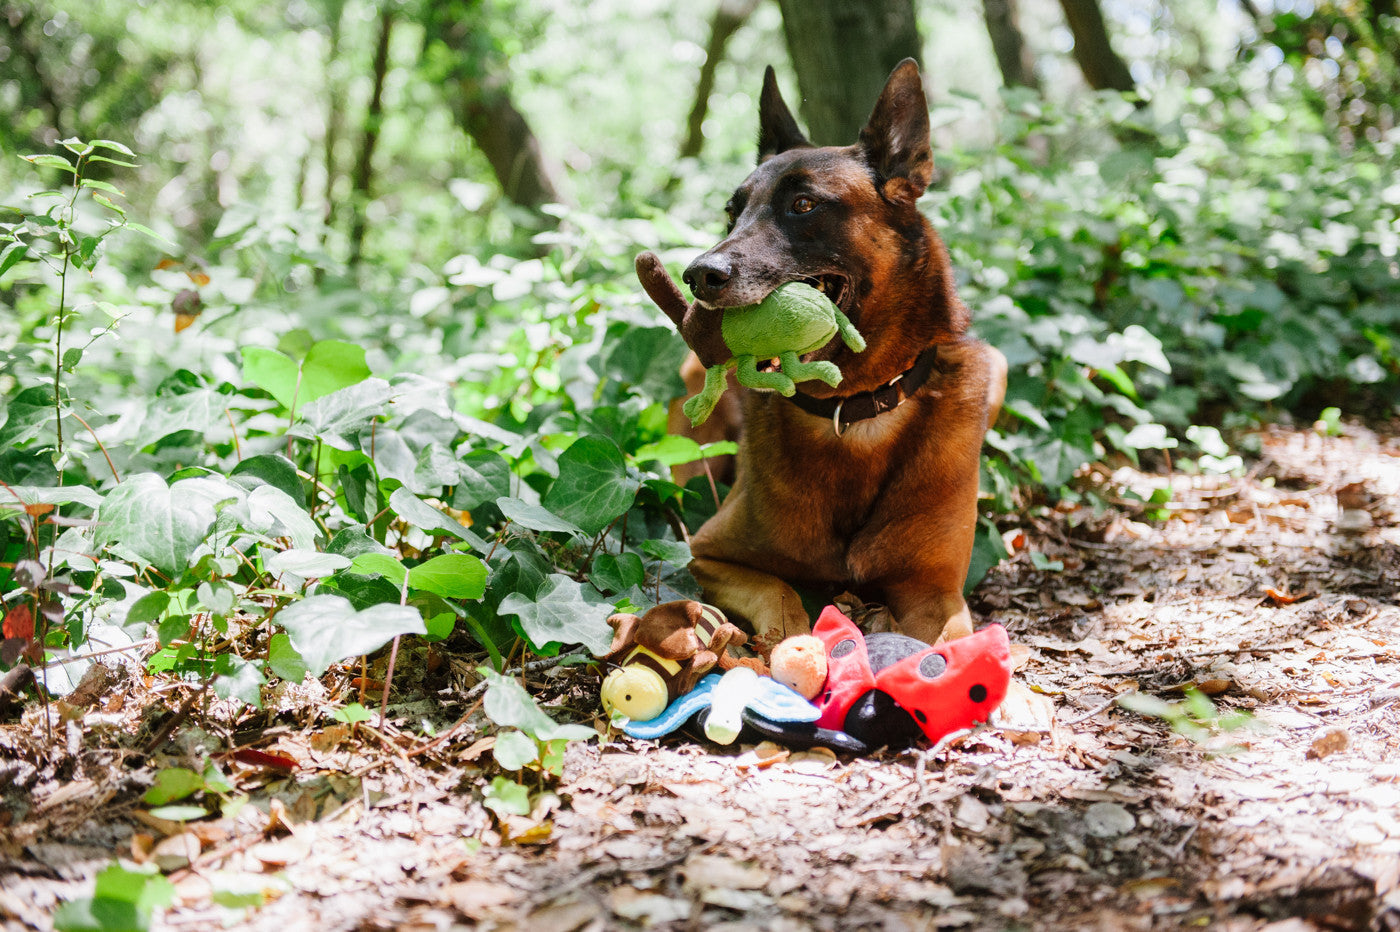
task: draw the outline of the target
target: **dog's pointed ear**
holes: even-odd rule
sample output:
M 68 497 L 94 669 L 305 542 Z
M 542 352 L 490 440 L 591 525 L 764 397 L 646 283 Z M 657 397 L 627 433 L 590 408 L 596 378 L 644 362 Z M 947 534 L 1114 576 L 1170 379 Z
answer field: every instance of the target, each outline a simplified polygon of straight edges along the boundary
M 860 134 L 859 143 L 885 197 L 894 202 L 911 204 L 923 194 L 932 179 L 932 159 L 928 107 L 917 63 L 912 59 L 905 59 L 893 71 L 875 106 L 867 124 Z
M 779 90 L 774 69 L 769 65 L 765 71 L 763 86 L 760 99 L 759 162 L 790 149 L 811 146 L 794 119 Z

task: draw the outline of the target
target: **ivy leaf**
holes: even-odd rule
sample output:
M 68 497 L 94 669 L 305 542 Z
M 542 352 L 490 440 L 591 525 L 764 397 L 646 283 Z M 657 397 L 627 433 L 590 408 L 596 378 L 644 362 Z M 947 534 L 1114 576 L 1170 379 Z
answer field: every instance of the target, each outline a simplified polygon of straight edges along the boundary
M 597 535 L 631 506 L 637 490 L 637 481 L 628 475 L 623 455 L 615 443 L 606 437 L 589 435 L 580 438 L 559 456 L 559 476 L 542 499 L 541 504 L 554 514 L 576 524 L 589 536 Z
M 480 599 L 484 593 L 486 580 L 486 566 L 478 559 L 468 554 L 452 553 L 438 555 L 408 570 L 408 583 L 411 588 L 434 593 L 445 598 L 466 599 Z
M 261 484 L 270 485 L 283 491 L 300 507 L 305 507 L 306 501 L 305 489 L 293 463 L 282 454 L 270 453 L 247 458 L 239 462 L 229 473 L 229 477 L 250 490 Z
M 270 485 L 259 485 L 248 494 L 247 502 L 249 515 L 247 521 L 248 529 L 276 538 L 290 538 L 294 549 L 313 550 L 320 530 L 304 508 L 280 488 Z
M 498 609 L 500 614 L 517 616 L 524 633 L 537 653 L 552 654 L 562 644 L 582 644 L 595 654 L 602 654 L 612 642 L 613 632 L 605 621 L 612 611 L 610 604 L 586 601 L 583 586 L 568 577 L 551 573 L 532 599 L 513 592 L 502 601 Z
M 168 767 L 157 772 L 154 784 L 143 794 L 142 801 L 149 805 L 160 806 L 177 801 L 203 789 L 206 783 L 200 774 L 190 769 L 178 767 Z
M 496 504 L 503 515 L 514 523 L 531 530 L 546 532 L 561 532 L 584 536 L 584 531 L 572 522 L 557 516 L 548 510 L 538 505 L 533 505 L 514 497 L 504 497 L 497 500 Z
M 195 549 L 201 544 L 216 518 L 216 505 L 230 499 L 237 500 L 245 494 L 241 488 L 220 477 L 203 477 L 183 479 L 168 487 L 161 477 L 151 472 L 127 478 L 107 495 L 98 511 L 97 543 L 114 547 L 157 569 L 172 580 L 184 572 Z
M 355 556 L 350 566 L 352 572 L 363 575 L 379 575 L 392 584 L 396 590 L 401 588 L 407 576 L 407 569 L 396 557 L 389 553 L 365 552 Z
M 246 347 L 242 350 L 244 379 L 267 391 L 296 417 L 303 405 L 368 379 L 371 374 L 366 362 L 364 349 L 357 345 L 339 341 L 328 340 L 315 343 L 300 364 L 278 351 L 262 347 Z
M 229 400 L 228 396 L 212 389 L 201 388 L 181 394 L 154 398 L 137 432 L 133 445 L 139 450 L 146 451 L 159 441 L 175 433 L 188 430 L 206 434 L 216 425 L 224 421 Z
M 42 487 L 18 485 L 0 485 L 0 510 L 11 508 L 25 510 L 26 506 L 47 506 L 76 503 L 92 508 L 98 507 L 103 501 L 103 496 L 93 489 L 83 486 Z
M 531 810 L 528 788 L 503 776 L 497 776 L 483 793 L 484 797 L 483 805 L 502 817 L 509 815 L 528 816 Z
M 267 681 L 260 668 L 260 665 L 228 653 L 218 656 L 213 666 L 215 677 L 213 684 L 215 695 L 222 699 L 236 698 L 254 708 L 261 708 L 261 688 Z
M 315 550 L 295 548 L 275 553 L 266 559 L 265 564 L 268 571 L 275 574 L 290 573 L 308 580 L 329 576 L 351 565 L 351 559 L 339 554 L 323 553 Z
M 509 495 L 511 476 L 509 464 L 498 454 L 492 451 L 478 450 L 468 454 L 457 462 L 459 477 L 453 500 L 454 507 L 464 510 L 471 510 L 488 501 L 492 501 Z
M 352 452 L 358 449 L 357 435 L 384 412 L 392 396 L 389 383 L 379 378 L 367 378 L 298 407 L 302 422 L 295 424 L 289 432 L 293 436 L 311 440 L 318 440 L 338 450 Z
M 617 555 L 605 553 L 598 556 L 593 563 L 590 581 L 601 590 L 612 592 L 622 592 L 632 587 L 641 585 L 645 580 L 645 569 L 641 559 L 636 553 L 625 552 Z
M 307 671 L 306 665 L 291 643 L 289 636 L 284 632 L 278 632 L 270 638 L 267 662 L 268 668 L 280 678 L 294 684 L 301 683 Z
M 418 610 L 404 605 L 379 604 L 357 612 L 346 598 L 333 595 L 315 595 L 282 609 L 276 619 L 289 635 L 291 642 L 313 676 L 319 677 L 335 662 L 375 651 L 396 636 L 407 634 L 426 634 L 426 629 Z
M 504 770 L 519 770 L 536 761 L 539 755 L 538 748 L 534 740 L 520 730 L 509 730 L 497 734 L 493 747 L 493 757 Z
M 455 519 L 419 498 L 406 488 L 402 487 L 390 494 L 389 504 L 396 514 L 410 524 L 426 532 L 437 534 L 448 534 L 466 542 L 474 549 L 484 553 L 489 549 L 482 539 Z
M 688 565 L 692 558 L 689 546 L 686 542 L 663 539 L 652 539 L 641 542 L 639 549 L 649 557 L 674 565 L 683 567 Z
M 483 702 L 483 712 L 496 724 L 504 728 L 515 728 L 538 741 L 545 742 L 557 739 L 588 739 L 598 736 L 592 727 L 576 724 L 558 724 L 541 708 L 516 679 L 499 674 L 487 667 L 481 667 L 480 671 L 489 684 Z

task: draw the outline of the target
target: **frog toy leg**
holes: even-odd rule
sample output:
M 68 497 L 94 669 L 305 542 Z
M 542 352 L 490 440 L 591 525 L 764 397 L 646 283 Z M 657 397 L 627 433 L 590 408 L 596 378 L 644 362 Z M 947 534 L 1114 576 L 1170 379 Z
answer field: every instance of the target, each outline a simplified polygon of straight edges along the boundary
M 727 364 L 721 364 L 709 367 L 706 371 L 704 386 L 699 393 L 686 401 L 682 407 L 683 412 L 690 420 L 693 427 L 699 426 L 711 415 L 726 387 Z
M 756 357 L 749 355 L 737 357 L 737 378 L 740 384 L 746 387 L 776 391 L 785 396 L 792 396 L 795 391 L 795 384 L 792 378 L 782 372 L 759 372 L 756 366 Z
M 836 307 L 834 311 L 838 329 L 843 340 L 849 349 L 854 352 L 863 352 L 866 347 L 866 342 L 850 320 L 840 309 Z M 834 386 L 835 383 L 828 383 Z
M 796 352 L 789 351 L 780 355 L 781 371 L 795 382 L 811 380 L 819 380 L 832 387 L 838 386 L 842 378 L 839 368 L 829 361 L 801 362 Z

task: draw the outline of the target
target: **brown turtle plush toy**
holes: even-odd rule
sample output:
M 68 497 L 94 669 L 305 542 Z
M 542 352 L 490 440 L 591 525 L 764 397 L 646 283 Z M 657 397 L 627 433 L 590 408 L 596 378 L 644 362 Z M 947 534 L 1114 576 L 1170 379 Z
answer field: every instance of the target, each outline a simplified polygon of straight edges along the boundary
M 767 673 L 761 661 L 750 658 L 740 659 L 728 654 L 727 647 L 744 645 L 748 637 L 715 608 L 689 599 L 661 604 L 641 615 L 615 614 L 608 619 L 616 634 L 608 651 L 599 659 L 616 667 L 604 677 L 600 700 L 609 716 L 618 713 L 634 721 L 648 721 L 660 715 L 673 700 L 691 691 L 702 677 L 716 667 L 723 672 L 739 665 L 748 666 L 760 673 Z

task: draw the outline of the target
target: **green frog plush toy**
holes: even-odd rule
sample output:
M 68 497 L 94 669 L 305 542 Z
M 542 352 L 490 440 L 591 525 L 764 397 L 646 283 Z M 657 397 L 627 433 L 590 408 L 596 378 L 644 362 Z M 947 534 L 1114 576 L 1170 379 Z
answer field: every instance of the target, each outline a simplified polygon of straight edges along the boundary
M 821 348 L 839 333 L 852 352 L 863 352 L 866 343 L 849 319 L 820 290 L 799 281 L 779 286 L 758 304 L 722 309 L 717 333 L 711 318 L 707 330 L 701 317 L 717 311 L 687 304 L 655 254 L 646 251 L 636 259 L 637 274 L 645 290 L 674 323 L 706 368 L 706 381 L 700 393 L 686 401 L 682 409 L 694 426 L 708 419 L 725 389 L 727 370 L 735 368 L 737 381 L 743 386 L 776 391 L 785 396 L 793 395 L 796 382 L 816 379 L 834 387 L 842 380 L 838 366 L 828 361 L 803 362 L 799 356 Z M 761 371 L 758 364 L 773 359 L 779 360 L 777 370 Z

